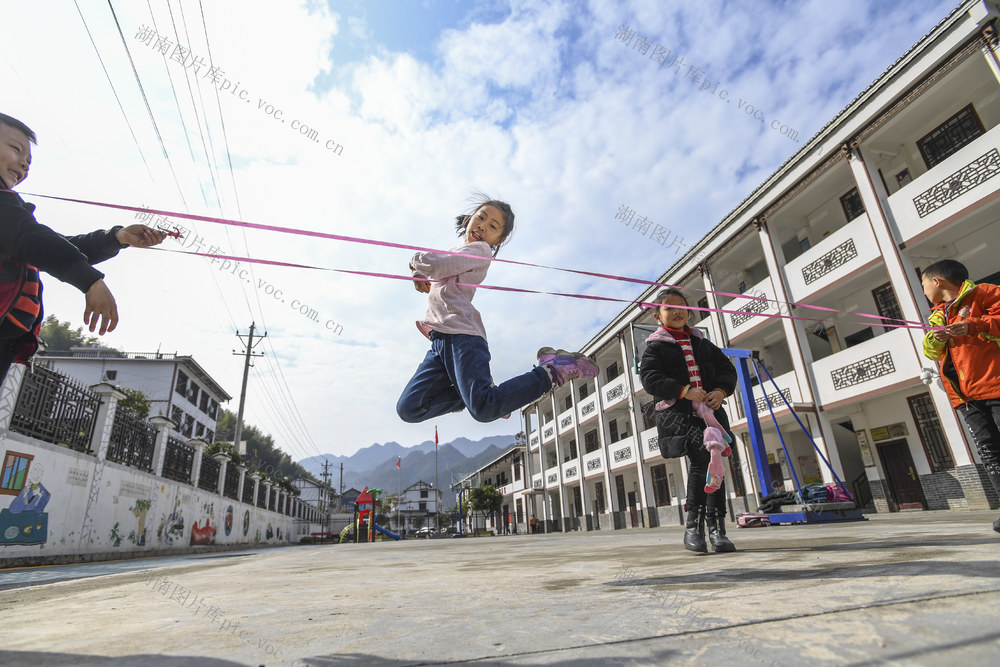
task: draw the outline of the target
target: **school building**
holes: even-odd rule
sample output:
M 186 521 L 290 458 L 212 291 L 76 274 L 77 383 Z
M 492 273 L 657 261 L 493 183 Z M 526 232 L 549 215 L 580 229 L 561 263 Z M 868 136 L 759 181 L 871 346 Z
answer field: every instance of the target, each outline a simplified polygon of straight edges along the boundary
M 199 438 L 211 444 L 215 439 L 220 404 L 228 401 L 232 398 L 205 369 L 191 356 L 174 353 L 160 353 L 125 352 L 95 345 L 91 347 L 76 347 L 69 350 L 47 350 L 37 356 L 34 363 L 74 379 L 88 387 L 103 382 L 141 391 L 150 402 L 150 414 L 168 417 L 173 421 L 172 436 L 180 438 Z
M 781 397 L 786 398 L 859 504 L 877 511 L 995 508 L 1000 504 L 962 423 L 948 400 L 931 361 L 922 356 L 922 330 L 881 326 L 856 314 L 869 313 L 902 320 L 925 321 L 930 309 L 920 287 L 920 269 L 943 257 L 963 261 L 975 282 L 996 282 L 1000 268 L 993 253 L 1000 244 L 1000 69 L 997 20 L 1000 13 L 995 3 L 971 0 L 962 4 L 889 68 L 660 277 L 659 282 L 687 287 L 692 305 L 738 312 L 693 312 L 691 321 L 721 347 L 755 350 L 776 383 L 753 387 L 771 474 L 789 490 L 793 471 L 801 483 L 833 480 Z M 521 417 L 528 437 L 524 486 L 504 496 L 523 529 L 525 516 L 536 515 L 547 531 L 627 528 L 677 522 L 685 498 L 686 460 L 661 458 L 655 428 L 642 409 L 654 400 L 642 388 L 637 371 L 646 336 L 656 327 L 650 312 L 629 306 L 579 350 L 595 358 L 602 372 L 596 380 L 571 382 L 523 409 Z M 726 476 L 732 514 L 754 510 L 770 489 L 760 489 L 749 447 L 748 423 L 737 394 L 725 402 L 737 439 Z M 790 453 L 785 457 L 768 407 L 769 403 Z M 784 305 L 789 302 L 827 307 L 836 313 Z M 651 302 L 658 288 L 650 288 L 636 297 Z M 817 321 L 766 317 L 780 312 Z

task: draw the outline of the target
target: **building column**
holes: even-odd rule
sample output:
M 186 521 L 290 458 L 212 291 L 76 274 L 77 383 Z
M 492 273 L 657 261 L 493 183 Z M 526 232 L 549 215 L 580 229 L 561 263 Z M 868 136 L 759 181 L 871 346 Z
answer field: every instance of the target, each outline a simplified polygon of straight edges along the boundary
M 729 346 L 728 335 L 724 320 L 724 314 L 717 311 L 721 307 L 711 275 L 711 271 L 707 262 L 699 266 L 709 306 L 714 312 L 709 313 L 722 339 L 715 344 L 720 348 Z M 743 483 L 743 488 L 752 492 L 754 488 L 753 459 L 747 456 L 747 448 L 740 443 L 739 451 L 741 458 L 740 472 Z M 723 405 L 732 423 L 739 420 L 740 395 L 738 390 L 731 396 L 726 398 Z M 684 489 L 684 499 L 686 503 L 688 470 L 686 465 L 681 465 L 682 488 Z M 748 419 L 749 415 L 742 415 Z
M 557 485 L 555 491 L 559 500 L 559 516 L 552 516 L 552 520 L 559 528 L 561 532 L 568 532 L 568 516 L 565 500 L 566 496 L 562 471 L 563 461 L 563 453 L 561 445 L 561 437 L 559 433 L 558 417 L 559 412 L 555 397 L 555 390 L 549 393 L 549 399 L 553 412 L 553 421 L 554 441 L 556 457 L 556 463 Z M 573 381 L 570 381 L 570 391 L 572 391 Z M 548 514 L 552 514 L 551 507 Z
M 263 483 L 265 487 L 265 504 L 264 509 L 269 510 L 271 509 L 271 488 L 273 483 L 269 480 L 265 480 Z
M 836 452 L 832 429 L 827 419 L 819 413 L 816 396 L 818 396 L 811 370 L 813 359 L 808 344 L 802 321 L 782 317 L 783 334 L 789 343 L 789 351 L 797 384 L 804 402 L 816 407 L 820 428 L 810 434 L 820 452 L 830 463 L 839 477 L 844 478 L 843 466 L 839 456 L 831 456 L 831 443 Z M 758 218 L 754 223 L 757 228 L 776 300 L 779 314 L 783 305 L 792 303 L 783 269 L 786 264 L 783 251 L 776 239 L 770 235 L 765 218 Z M 833 484 L 833 476 L 821 459 L 818 462 L 824 482 Z M 766 378 L 761 378 L 761 393 L 768 402 L 768 387 Z M 789 461 L 787 465 L 792 466 L 798 462 Z M 788 311 L 791 315 L 791 306 L 787 306 Z
M 169 431 L 177 426 L 171 419 L 161 416 L 149 417 L 149 421 L 157 428 L 157 432 L 152 460 L 152 473 L 158 477 L 162 477 L 163 467 L 165 460 Z
M 253 496 L 250 504 L 257 508 L 258 496 L 261 477 L 256 471 L 249 476 L 254 485 Z
M 80 534 L 80 545 L 89 545 L 92 538 L 95 515 L 102 510 L 98 501 L 103 483 L 103 473 L 118 401 L 125 398 L 125 394 L 109 384 L 101 382 L 90 387 L 91 392 L 97 395 L 100 401 L 95 419 L 90 448 L 96 459 Z
M 237 493 L 237 499 L 239 502 L 243 502 L 244 489 L 245 485 L 246 477 L 246 473 L 247 467 L 244 465 L 238 463 L 237 468 L 239 472 L 239 479 Z
M 189 445 L 195 448 L 194 460 L 191 473 L 191 483 L 195 488 L 199 488 L 199 484 L 204 453 L 204 451 L 208 444 L 207 442 L 199 438 L 188 440 Z
M 651 509 L 647 497 L 647 481 L 644 468 L 643 447 L 640 437 L 642 421 L 641 412 L 636 400 L 636 390 L 633 379 L 633 365 L 629 357 L 629 345 L 625 340 L 625 336 L 619 332 L 619 345 L 625 369 L 628 403 L 632 420 L 633 432 L 633 439 L 636 449 L 635 453 L 636 457 L 635 465 L 639 495 L 639 501 L 641 506 L 638 510 L 642 527 L 655 527 L 655 517 L 656 511 L 655 504 Z
M 848 156 L 848 162 L 866 210 L 875 237 L 903 315 L 906 320 L 926 322 L 928 310 L 922 288 L 918 280 L 915 268 L 908 258 L 899 251 L 900 236 L 887 203 L 888 198 L 875 169 L 867 164 L 857 146 L 845 146 Z M 974 461 L 965 438 L 965 431 L 943 388 L 932 384 L 928 388 L 955 462 L 956 466 L 974 465 Z M 935 363 L 923 356 L 922 343 L 925 333 L 922 329 L 908 329 L 913 348 L 909 353 L 916 355 L 923 367 L 933 367 Z M 914 448 L 911 442 L 911 451 L 914 455 L 914 461 L 920 470 L 927 470 L 928 466 L 922 447 Z
M 106 460 L 106 457 L 118 402 L 127 396 L 109 383 L 100 383 L 89 387 L 91 391 L 98 396 L 101 402 L 95 417 L 95 425 L 91 442 L 91 450 L 98 460 Z
M 87 497 L 87 505 L 83 513 L 83 523 L 80 527 L 80 545 L 89 545 L 94 531 L 94 517 L 102 510 L 98 502 L 103 484 L 104 470 L 108 455 L 108 445 L 111 441 L 111 430 L 115 422 L 115 413 L 118 409 L 118 402 L 126 396 L 105 381 L 90 387 L 90 391 L 97 395 L 101 402 L 94 420 L 94 431 L 91 435 L 90 448 L 97 460 L 94 466 L 94 472 L 90 482 L 90 492 Z
M 13 416 L 22 383 L 27 370 L 26 365 L 14 363 L 10 367 L 0 389 L 0 429 L 9 429 L 12 417 Z
M 585 449 L 585 440 L 583 436 L 580 419 L 578 387 L 574 387 L 572 393 L 572 408 L 574 412 L 573 417 L 574 424 L 573 429 L 573 435 L 577 444 L 577 456 L 578 476 L 581 498 L 581 530 L 590 531 L 595 529 L 592 513 L 593 505 L 587 487 L 585 466 L 583 460 Z
M 616 510 L 615 506 L 616 494 L 612 492 L 611 473 L 611 458 L 609 449 L 611 443 L 607 442 L 608 438 L 607 421 L 604 412 L 604 404 L 602 375 L 600 371 L 595 379 L 595 389 L 598 395 L 597 400 L 597 410 L 599 445 L 599 450 L 601 454 L 604 483 L 604 498 L 605 514 L 608 518 L 606 527 L 611 530 L 615 529 L 614 517 Z
M 214 459 L 220 463 L 219 473 L 217 483 L 216 493 L 221 496 L 224 496 L 226 474 L 229 461 L 230 460 L 228 456 L 220 453 L 213 456 Z

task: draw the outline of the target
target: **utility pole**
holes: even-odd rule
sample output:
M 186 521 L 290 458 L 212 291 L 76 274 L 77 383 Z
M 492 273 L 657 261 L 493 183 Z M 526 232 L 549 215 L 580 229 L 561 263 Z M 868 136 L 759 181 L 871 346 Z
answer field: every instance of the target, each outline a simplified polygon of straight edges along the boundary
M 338 505 L 342 507 L 342 501 L 344 489 L 343 476 L 343 461 L 340 464 L 340 473 L 339 496 Z
M 253 353 L 254 340 L 254 330 L 255 326 L 252 321 L 249 329 L 249 333 L 245 352 L 239 352 L 233 350 L 233 355 L 245 355 L 245 362 L 241 389 L 240 400 L 234 436 L 234 447 L 239 450 L 242 433 L 242 424 L 244 412 L 249 368 L 251 365 L 251 357 L 262 357 L 263 353 Z M 242 342 L 243 338 L 237 330 L 236 335 Z M 267 335 L 265 331 L 264 336 L 258 336 L 258 342 Z
M 327 514 L 327 519 L 324 523 L 325 532 L 330 532 L 331 521 L 330 512 L 330 487 L 329 482 L 330 474 L 328 470 L 330 464 L 328 460 L 324 460 L 322 477 L 324 482 L 323 489 L 323 502 L 321 507 L 321 511 L 324 507 Z

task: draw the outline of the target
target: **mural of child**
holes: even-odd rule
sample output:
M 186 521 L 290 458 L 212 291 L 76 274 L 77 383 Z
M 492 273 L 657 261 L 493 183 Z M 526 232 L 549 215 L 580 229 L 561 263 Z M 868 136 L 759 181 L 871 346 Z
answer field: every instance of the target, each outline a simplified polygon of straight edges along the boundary
M 8 508 L 0 510 L 0 545 L 17 544 L 44 544 L 47 540 L 47 514 L 44 510 L 51 497 L 50 493 L 41 482 L 44 467 L 35 461 L 29 470 L 27 482 Z

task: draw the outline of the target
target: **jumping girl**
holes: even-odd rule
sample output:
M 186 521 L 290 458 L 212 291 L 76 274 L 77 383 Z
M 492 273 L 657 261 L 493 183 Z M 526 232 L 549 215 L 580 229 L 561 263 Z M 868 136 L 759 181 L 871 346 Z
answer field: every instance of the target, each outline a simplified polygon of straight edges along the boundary
M 706 494 L 706 475 L 711 455 L 703 445 L 703 435 L 707 425 L 697 413 L 696 403 L 702 402 L 713 411 L 716 420 L 728 433 L 729 420 L 720 403 L 737 388 L 737 372 L 732 362 L 696 328 L 688 327 L 689 309 L 670 306 L 688 306 L 686 298 L 677 289 L 665 289 L 655 297 L 658 305 L 653 316 L 661 326 L 647 338 L 647 345 L 640 364 L 640 380 L 645 390 L 654 397 L 658 442 L 664 458 L 676 458 L 686 455 L 689 463 L 686 503 L 687 516 L 684 546 L 689 550 L 706 553 L 705 526 L 707 521 L 710 541 L 715 552 L 735 551 L 735 547 L 726 535 L 724 521 L 726 509 L 726 489 L 724 480 L 718 490 Z
M 417 322 L 417 328 L 431 340 L 431 348 L 404 389 L 397 403 L 397 413 L 404 422 L 417 423 L 445 414 L 466 409 L 476 421 L 488 422 L 504 417 L 542 396 L 553 387 L 577 378 L 595 378 L 599 372 L 597 366 L 583 355 L 545 347 L 538 351 L 536 368 L 499 385 L 493 385 L 489 364 L 491 357 L 481 316 L 471 303 L 477 286 L 485 279 L 491 260 L 514 231 L 514 214 L 507 203 L 480 196 L 473 213 L 456 216 L 456 230 L 464 242 L 449 252 L 475 257 L 429 252 L 417 252 L 410 261 L 416 291 L 430 294 L 425 319 Z

